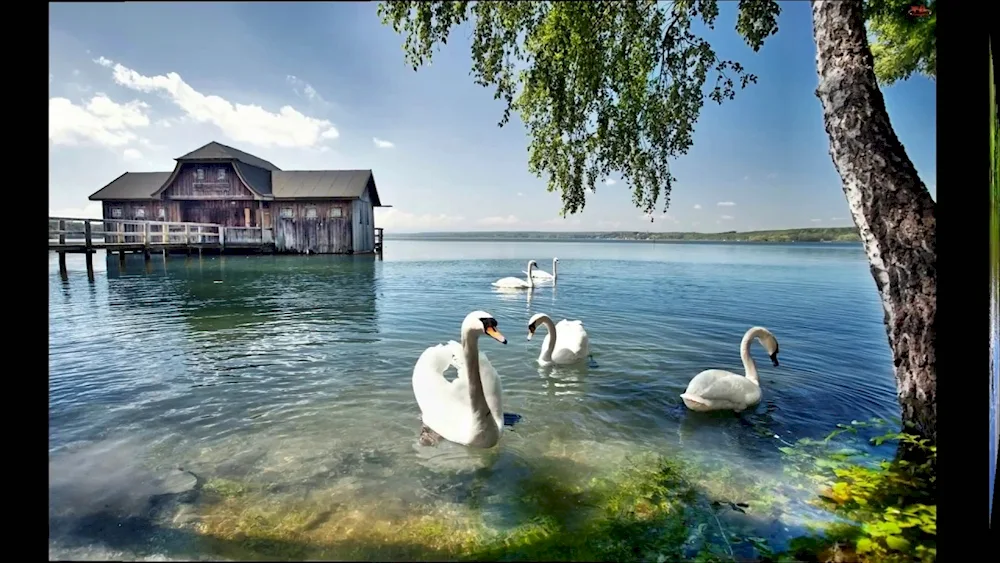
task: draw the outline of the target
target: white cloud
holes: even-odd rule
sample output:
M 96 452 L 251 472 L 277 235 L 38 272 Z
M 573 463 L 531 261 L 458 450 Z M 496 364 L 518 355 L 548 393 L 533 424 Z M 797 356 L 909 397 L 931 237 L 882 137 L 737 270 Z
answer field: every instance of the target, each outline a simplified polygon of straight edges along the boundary
M 777 177 L 778 175 L 777 173 L 773 172 L 769 173 L 768 173 L 766 177 L 769 179 L 773 179 Z
M 647 222 L 664 221 L 664 220 L 676 223 L 679 221 L 668 213 L 661 213 L 659 214 L 646 214 L 640 215 L 640 220 Z
M 524 194 L 521 192 L 517 192 L 517 194 L 515 194 L 519 197 L 523 197 Z
M 326 102 L 314 87 L 307 82 L 293 75 L 286 76 L 286 81 L 291 85 L 294 92 L 299 96 L 311 101 L 326 104 Z
M 308 117 L 287 104 L 274 113 L 259 106 L 234 103 L 215 95 L 207 95 L 197 91 L 183 80 L 179 74 L 174 72 L 156 76 L 146 76 L 102 57 L 94 61 L 101 66 L 113 68 L 113 78 L 116 83 L 127 88 L 146 93 L 160 93 L 181 109 L 188 117 L 197 122 L 211 124 L 219 128 L 224 135 L 233 140 L 260 147 L 308 148 L 318 146 L 326 140 L 339 138 L 339 133 L 330 121 Z
M 745 175 L 743 178 L 744 181 L 748 181 L 750 180 L 750 176 L 749 175 Z
M 134 148 L 126 148 L 123 153 L 123 158 L 128 161 L 133 161 L 142 159 L 143 155 L 140 151 Z
M 121 147 L 139 138 L 134 130 L 148 126 L 150 121 L 146 113 L 148 105 L 138 100 L 119 105 L 103 94 L 97 94 L 84 106 L 79 106 L 65 98 L 49 98 L 49 140 L 56 145 L 95 144 L 110 147 Z
M 378 148 L 393 148 L 395 144 L 389 141 L 380 139 L 376 137 L 373 137 L 373 141 L 374 145 Z
M 74 77 L 78 77 L 80 75 L 80 71 L 79 69 L 75 69 L 71 72 Z
M 816 223 L 821 221 L 821 219 L 815 218 L 811 219 L 810 220 L 810 221 Z
M 557 216 L 557 217 L 550 219 L 542 221 L 541 224 L 547 225 L 558 226 L 576 226 L 581 224 L 581 220 L 577 218 L 561 217 Z
M 394 208 L 384 210 L 376 209 L 376 222 L 378 226 L 391 230 L 419 230 L 424 229 L 437 230 L 443 227 L 450 226 L 463 221 L 465 217 L 442 214 L 425 214 L 419 215 L 406 212 Z
M 734 219 L 734 217 L 729 215 L 722 215 L 721 214 L 720 219 L 725 220 L 730 220 Z
M 82 218 L 94 218 L 98 219 L 103 218 L 102 202 L 89 202 L 82 207 L 68 207 L 54 208 L 50 207 L 49 212 L 49 217 Z
M 829 219 L 831 220 L 829 221 L 843 221 L 844 219 L 845 218 L 833 217 Z
M 616 181 L 612 179 L 607 179 L 603 182 L 607 185 L 611 186 L 616 184 Z
M 619 227 L 621 223 L 618 221 L 610 221 L 602 220 L 597 222 L 597 226 L 600 228 L 611 229 L 615 229 Z
M 736 206 L 735 202 L 729 201 L 723 201 L 717 203 L 717 206 L 727 207 Z
M 500 216 L 488 217 L 480 219 L 478 223 L 482 225 L 492 226 L 511 225 L 518 223 L 519 221 L 517 217 L 513 215 L 506 216 Z
M 696 204 L 692 207 L 696 210 L 698 210 L 702 209 L 702 206 L 700 204 Z

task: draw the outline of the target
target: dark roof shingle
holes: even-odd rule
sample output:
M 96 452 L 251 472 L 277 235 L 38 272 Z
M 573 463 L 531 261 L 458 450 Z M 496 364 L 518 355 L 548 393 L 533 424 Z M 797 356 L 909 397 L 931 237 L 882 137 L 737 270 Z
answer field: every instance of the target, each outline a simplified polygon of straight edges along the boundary
M 272 179 L 272 195 L 276 198 L 356 198 L 361 197 L 368 185 L 373 182 L 372 170 L 317 170 L 315 171 L 275 171 L 271 173 Z M 379 206 L 377 191 L 373 190 L 373 204 Z
M 176 159 L 178 161 L 199 161 L 210 160 L 233 159 L 266 170 L 272 171 L 281 170 L 270 162 L 235 148 L 213 141 L 201 147 Z
M 150 199 L 155 191 L 159 189 L 170 176 L 172 172 L 126 172 L 95 193 L 87 198 L 92 201 L 109 200 Z

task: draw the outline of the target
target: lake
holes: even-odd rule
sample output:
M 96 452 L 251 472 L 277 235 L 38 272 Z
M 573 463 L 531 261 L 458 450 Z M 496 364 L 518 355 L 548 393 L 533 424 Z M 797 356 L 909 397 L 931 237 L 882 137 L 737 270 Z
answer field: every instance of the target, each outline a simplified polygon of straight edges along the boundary
M 88 281 L 82 255 L 68 256 L 68 277 L 61 279 L 55 253 L 49 254 L 50 556 L 61 558 L 235 558 L 313 553 L 287 539 L 279 545 L 275 530 L 294 529 L 295 542 L 324 544 L 328 558 L 380 559 L 425 551 L 386 551 L 389 540 L 403 534 L 418 544 L 428 529 L 509 531 L 544 513 L 558 521 L 586 510 L 576 496 L 638 455 L 651 452 L 684 458 L 719 475 L 718 486 L 772 488 L 783 479 L 780 446 L 804 437 L 821 438 L 841 422 L 899 416 L 881 306 L 861 244 L 784 244 L 424 241 L 387 239 L 384 257 L 229 256 L 129 258 L 124 271 L 98 253 L 94 281 Z M 486 310 L 497 319 L 508 345 L 482 338 L 481 347 L 503 379 L 505 411 L 522 417 L 493 451 L 474 451 L 447 442 L 431 448 L 417 445 L 420 423 L 411 385 L 412 367 L 424 348 L 458 338 L 461 321 L 472 310 Z M 743 334 L 755 324 L 769 328 L 780 342 L 780 366 L 773 367 L 757 343 L 751 349 L 760 371 L 763 401 L 745 416 L 689 413 L 678 396 L 702 369 L 721 368 L 743 373 L 738 349 Z M 542 338 L 527 341 L 527 320 L 535 312 L 584 321 L 596 366 L 541 368 L 536 363 Z M 760 532 L 778 540 L 814 516 L 797 503 L 795 491 L 783 491 L 788 502 L 757 515 Z M 521 276 L 530 258 L 549 272 L 553 255 L 559 258 L 558 282 L 520 293 L 498 293 L 489 283 L 504 276 Z

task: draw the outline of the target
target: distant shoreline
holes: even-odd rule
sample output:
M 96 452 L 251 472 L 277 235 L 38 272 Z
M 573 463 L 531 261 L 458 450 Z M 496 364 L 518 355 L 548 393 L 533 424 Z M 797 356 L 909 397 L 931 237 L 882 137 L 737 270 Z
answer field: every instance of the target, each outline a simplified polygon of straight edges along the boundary
M 828 242 L 846 243 L 860 242 L 860 238 L 855 227 L 844 227 L 840 228 L 812 228 L 739 232 L 733 231 L 715 233 L 618 231 L 596 232 L 522 231 L 496 231 L 393 233 L 389 231 L 384 234 L 387 240 L 402 240 L 525 241 L 634 241 L 657 242 L 740 242 L 763 243 Z

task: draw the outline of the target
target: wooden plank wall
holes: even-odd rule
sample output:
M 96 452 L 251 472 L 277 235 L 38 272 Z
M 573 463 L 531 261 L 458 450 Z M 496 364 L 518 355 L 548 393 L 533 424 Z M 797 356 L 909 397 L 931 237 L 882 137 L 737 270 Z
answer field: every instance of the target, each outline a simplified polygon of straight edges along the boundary
M 353 252 L 351 216 L 351 206 L 339 201 L 305 200 L 297 201 L 275 201 L 270 204 L 271 218 L 274 228 L 275 247 L 278 252 L 289 252 L 327 254 L 344 254 Z M 343 209 L 341 218 L 329 218 L 330 209 L 333 205 Z M 295 215 L 291 218 L 281 217 L 281 208 L 292 208 Z M 316 208 L 316 218 L 306 218 L 308 208 Z
M 171 185 L 162 193 L 166 199 L 253 199 L 252 193 L 242 184 L 231 165 L 227 164 L 206 164 L 184 163 Z M 204 169 L 203 181 L 197 179 L 197 169 Z M 220 180 L 218 176 L 219 170 L 225 170 L 225 178 Z

